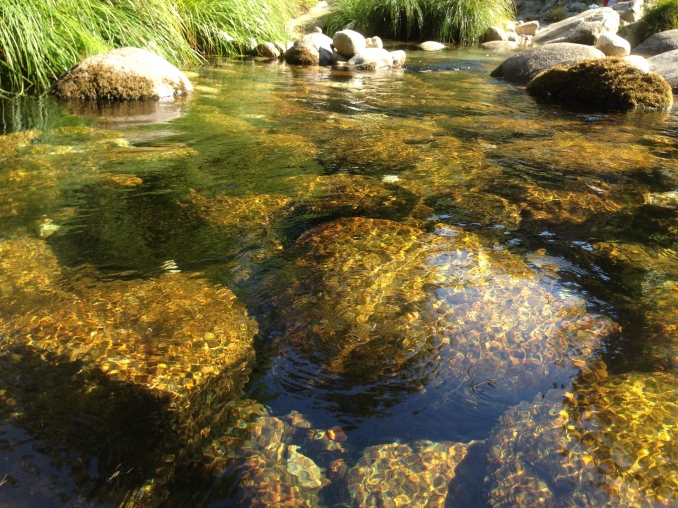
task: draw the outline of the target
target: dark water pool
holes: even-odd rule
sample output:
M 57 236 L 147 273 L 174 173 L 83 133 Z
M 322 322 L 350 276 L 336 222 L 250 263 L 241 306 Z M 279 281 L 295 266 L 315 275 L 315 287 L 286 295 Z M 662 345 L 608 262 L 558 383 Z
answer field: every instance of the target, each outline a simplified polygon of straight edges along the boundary
M 623 113 L 537 102 L 521 89 L 487 77 L 501 58 L 473 50 L 426 53 L 408 49 L 407 69 L 367 74 L 294 67 L 255 61 L 222 61 L 192 76 L 197 93 L 186 103 L 97 108 L 36 98 L 1 102 L 0 196 L 0 507 L 433 506 L 674 506 L 678 504 L 678 213 L 678 115 L 673 111 Z

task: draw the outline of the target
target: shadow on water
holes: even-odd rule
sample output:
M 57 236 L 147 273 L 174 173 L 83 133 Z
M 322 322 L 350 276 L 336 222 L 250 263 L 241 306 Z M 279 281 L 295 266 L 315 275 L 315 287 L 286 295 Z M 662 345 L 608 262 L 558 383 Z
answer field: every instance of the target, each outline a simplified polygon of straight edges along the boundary
M 0 360 L 3 375 L 0 381 L 4 427 L 3 443 L 12 443 L 13 428 L 22 429 L 31 437 L 14 444 L 25 448 L 30 443 L 31 455 L 49 457 L 50 468 L 67 472 L 76 489 L 72 492 L 63 489 L 62 479 L 48 470 L 43 475 L 39 469 L 26 471 L 27 455 L 10 464 L 3 464 L 3 470 L 12 480 L 12 489 L 0 489 L 0 501 L 4 499 L 13 506 L 33 506 L 36 498 L 47 502 L 57 495 L 69 506 L 99 505 L 104 506 L 118 506 L 140 494 L 140 488 L 166 466 L 165 457 L 180 450 L 181 444 L 175 431 L 177 416 L 170 406 L 170 399 L 149 392 L 138 385 L 110 380 L 101 370 L 88 368 L 86 363 L 35 351 L 28 347 L 17 346 L 7 350 Z

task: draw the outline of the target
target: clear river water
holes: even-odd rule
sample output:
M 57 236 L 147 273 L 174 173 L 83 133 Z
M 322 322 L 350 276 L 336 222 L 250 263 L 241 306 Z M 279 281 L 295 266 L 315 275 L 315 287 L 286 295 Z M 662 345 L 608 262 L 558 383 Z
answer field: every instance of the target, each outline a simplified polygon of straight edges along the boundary
M 585 105 L 557 105 L 532 98 L 522 89 L 488 76 L 503 58 L 474 49 L 427 53 L 406 46 L 406 69 L 359 73 L 249 60 L 222 60 L 189 75 L 197 88 L 190 100 L 173 104 L 82 105 L 29 97 L 0 103 L 0 506 L 6 507 L 491 507 L 678 506 L 678 110 L 622 113 Z

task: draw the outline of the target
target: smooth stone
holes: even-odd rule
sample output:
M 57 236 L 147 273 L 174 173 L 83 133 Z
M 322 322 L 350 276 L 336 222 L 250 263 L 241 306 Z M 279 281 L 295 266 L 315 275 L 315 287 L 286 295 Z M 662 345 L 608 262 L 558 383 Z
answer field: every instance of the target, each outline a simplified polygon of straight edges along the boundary
M 367 48 L 347 61 L 349 65 L 354 65 L 362 69 L 375 69 L 391 67 L 393 66 L 393 59 L 387 50 L 376 48 Z
M 619 57 L 624 57 L 630 55 L 630 43 L 618 35 L 610 34 L 602 34 L 598 39 L 596 43 L 596 48 L 603 52 L 606 56 Z
M 611 33 L 615 34 L 618 30 L 620 25 L 620 18 L 619 13 L 607 7 L 588 10 L 582 13 L 553 24 L 541 30 L 535 36 L 533 40 L 534 44 L 574 43 L 578 44 L 593 45 L 597 37 L 605 33 Z
M 650 72 L 650 65 L 647 59 L 639 55 L 629 55 L 622 58 L 627 64 L 632 66 L 643 72 Z
M 171 100 L 187 94 L 193 90 L 192 84 L 182 72 L 163 58 L 149 51 L 137 48 L 126 47 L 86 58 L 70 70 L 54 85 L 52 92 L 59 98 L 69 100 L 77 99 L 94 100 Z
M 366 48 L 366 40 L 364 36 L 357 32 L 352 30 L 342 30 L 335 33 L 333 37 L 333 43 L 334 47 L 340 54 L 349 59 Z
M 535 20 L 531 21 L 522 23 L 515 26 L 515 33 L 519 35 L 527 35 L 534 36 L 539 29 L 539 21 Z
M 492 41 L 490 42 L 486 42 L 480 45 L 482 48 L 487 50 L 494 51 L 514 51 L 519 49 L 518 43 L 511 41 Z
M 333 52 L 332 47 L 332 39 L 321 33 L 312 33 L 306 35 L 294 43 L 294 45 L 285 53 L 285 59 L 288 64 L 295 65 L 315 65 L 326 66 L 331 65 Z
M 650 71 L 658 74 L 668 81 L 672 88 L 674 93 L 678 93 L 678 50 L 672 50 L 674 51 L 665 52 L 647 59 Z
M 425 51 L 439 51 L 446 48 L 447 47 L 443 44 L 433 41 L 427 41 L 420 44 L 420 48 Z
M 286 45 L 279 41 L 274 41 L 274 44 L 276 48 L 279 52 L 281 56 L 285 56 L 284 55 L 287 50 L 287 49 Z
M 643 17 L 645 4 L 643 0 L 632 0 L 630 1 L 621 2 L 612 6 L 613 9 L 619 12 L 621 20 L 630 23 L 639 21 Z
M 261 56 L 267 58 L 275 59 L 279 58 L 281 54 L 276 45 L 270 42 L 266 42 L 259 44 L 256 48 L 257 53 Z
M 678 29 L 674 29 L 654 34 L 633 49 L 634 53 L 638 53 L 646 55 L 656 55 L 672 51 L 678 49 Z
M 383 48 L 383 41 L 377 36 L 373 36 L 375 37 L 367 38 L 366 41 L 366 48 L 379 48 L 379 49 Z
M 487 30 L 485 34 L 485 42 L 502 41 L 507 41 L 508 37 L 505 31 L 498 27 L 494 26 L 490 26 Z
M 507 81 L 518 84 L 526 84 L 540 73 L 556 65 L 569 65 L 584 59 L 595 58 L 604 58 L 605 56 L 602 52 L 592 47 L 578 44 L 562 43 L 555 43 L 526 50 L 510 57 L 501 64 L 491 73 L 491 77 L 502 77 Z
M 396 50 L 398 51 L 389 52 L 390 57 L 391 56 L 393 63 L 393 67 L 400 67 L 404 66 L 406 59 L 406 55 L 405 51 L 401 50 Z

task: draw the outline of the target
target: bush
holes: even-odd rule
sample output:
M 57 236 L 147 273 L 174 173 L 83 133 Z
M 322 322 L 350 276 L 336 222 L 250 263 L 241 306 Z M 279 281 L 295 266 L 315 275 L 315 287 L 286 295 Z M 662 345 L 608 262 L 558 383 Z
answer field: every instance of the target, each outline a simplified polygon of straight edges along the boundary
M 434 39 L 443 42 L 457 42 L 463 44 L 474 44 L 480 41 L 489 26 L 502 25 L 505 20 L 514 19 L 515 5 L 513 0 L 339 0 L 337 11 L 329 17 L 327 27 L 330 34 L 344 28 L 350 28 L 371 35 L 402 40 L 418 40 Z
M 552 23 L 561 21 L 567 18 L 568 15 L 564 7 L 560 6 L 549 10 L 544 17 L 545 21 Z
M 668 30 L 678 29 L 678 0 L 660 0 L 655 4 L 646 10 L 645 14 L 640 22 L 640 32 L 641 40 L 644 40 L 653 34 Z
M 250 38 L 272 40 L 285 37 L 285 26 L 300 4 L 300 0 L 0 0 L 0 95 L 21 94 L 28 91 L 41 92 L 47 89 L 55 79 L 85 57 L 117 47 L 134 46 L 153 51 L 176 65 L 198 63 L 208 55 L 231 56 L 239 53 L 242 47 L 248 47 Z

